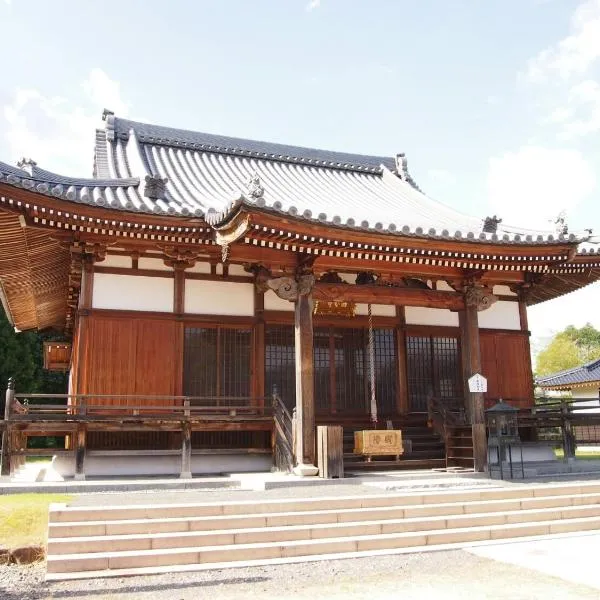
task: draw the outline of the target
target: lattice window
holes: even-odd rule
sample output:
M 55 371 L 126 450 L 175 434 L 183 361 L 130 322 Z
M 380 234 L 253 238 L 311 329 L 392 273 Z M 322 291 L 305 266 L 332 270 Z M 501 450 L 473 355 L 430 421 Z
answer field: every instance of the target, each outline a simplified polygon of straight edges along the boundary
M 315 408 L 319 413 L 368 414 L 370 407 L 370 390 L 368 378 L 368 330 L 364 328 L 334 328 L 326 327 L 314 329 L 314 360 Z M 266 365 L 265 382 L 267 392 L 275 385 L 287 406 L 293 408 L 295 401 L 295 364 L 294 331 L 292 326 L 268 326 L 266 332 Z M 374 329 L 376 389 L 379 413 L 390 414 L 395 412 L 397 388 L 397 354 L 393 329 Z
M 439 398 L 456 398 L 462 394 L 461 372 L 457 337 L 406 336 L 407 358 L 408 390 L 410 409 L 414 411 L 427 411 L 427 398 L 432 395 Z
M 184 348 L 184 394 L 192 396 L 243 397 L 251 397 L 251 345 L 252 333 L 250 329 L 238 329 L 218 327 L 207 328 L 186 328 Z
M 295 346 L 294 327 L 284 325 L 282 326 L 270 326 L 266 328 L 265 335 L 265 393 L 271 394 L 275 386 L 287 409 L 292 410 L 295 405 Z

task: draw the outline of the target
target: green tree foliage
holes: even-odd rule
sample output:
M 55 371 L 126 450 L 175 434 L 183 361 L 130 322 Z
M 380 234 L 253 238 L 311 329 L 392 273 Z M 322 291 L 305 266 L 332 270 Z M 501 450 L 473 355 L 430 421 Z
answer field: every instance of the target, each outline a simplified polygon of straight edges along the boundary
M 0 307 L 0 407 L 3 415 L 4 400 L 6 388 L 9 377 L 14 377 L 16 391 L 26 393 L 66 393 L 67 387 L 67 375 L 63 373 L 51 372 L 43 370 L 43 341 L 48 341 L 62 339 L 60 334 L 53 332 L 26 332 L 16 333 L 10 324 L 1 306 Z
M 561 332 L 556 334 L 548 346 L 538 354 L 536 365 L 536 374 L 541 376 L 576 367 L 600 357 L 600 332 L 589 323 L 579 329 L 571 325 Z

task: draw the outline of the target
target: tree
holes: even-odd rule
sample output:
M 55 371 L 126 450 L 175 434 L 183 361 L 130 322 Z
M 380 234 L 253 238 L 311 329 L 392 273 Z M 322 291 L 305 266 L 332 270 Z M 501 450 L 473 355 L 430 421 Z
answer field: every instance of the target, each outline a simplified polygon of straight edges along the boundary
M 6 388 L 9 377 L 14 377 L 16 391 L 26 393 L 66 393 L 67 387 L 67 374 L 48 372 L 43 369 L 43 341 L 62 339 L 62 336 L 54 332 L 26 332 L 16 333 L 10 324 L 1 306 L 0 307 L 0 406 L 2 418 L 4 413 L 4 400 Z
M 555 335 L 547 347 L 538 354 L 536 365 L 536 374 L 542 376 L 576 367 L 600 357 L 600 332 L 588 323 L 583 327 L 577 328 L 571 325 L 561 332 Z

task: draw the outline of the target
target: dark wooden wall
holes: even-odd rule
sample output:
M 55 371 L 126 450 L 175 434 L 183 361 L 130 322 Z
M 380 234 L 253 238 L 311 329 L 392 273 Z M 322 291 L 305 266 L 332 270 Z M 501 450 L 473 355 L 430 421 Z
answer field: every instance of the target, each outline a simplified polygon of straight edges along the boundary
M 486 406 L 492 405 L 500 398 L 508 401 L 515 406 L 524 407 L 531 406 L 533 402 L 533 385 L 531 367 L 529 336 L 526 332 L 490 332 L 482 331 L 480 339 L 482 366 L 482 373 L 488 378 L 488 391 L 485 395 Z

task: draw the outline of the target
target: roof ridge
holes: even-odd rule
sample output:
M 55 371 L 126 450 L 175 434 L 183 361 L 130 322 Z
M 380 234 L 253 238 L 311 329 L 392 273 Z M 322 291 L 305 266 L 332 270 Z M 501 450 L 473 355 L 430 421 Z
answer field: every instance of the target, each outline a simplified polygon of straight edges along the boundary
M 384 166 L 404 177 L 415 188 L 414 181 L 407 171 L 401 172 L 398 168 L 398 163 L 396 157 L 353 153 L 300 146 L 243 138 L 239 138 L 185 129 L 174 128 L 125 119 L 109 115 L 106 119 L 106 131 L 120 139 L 128 140 L 130 130 L 134 130 L 140 143 L 205 150 L 218 153 L 257 158 L 332 168 L 379 174 Z

